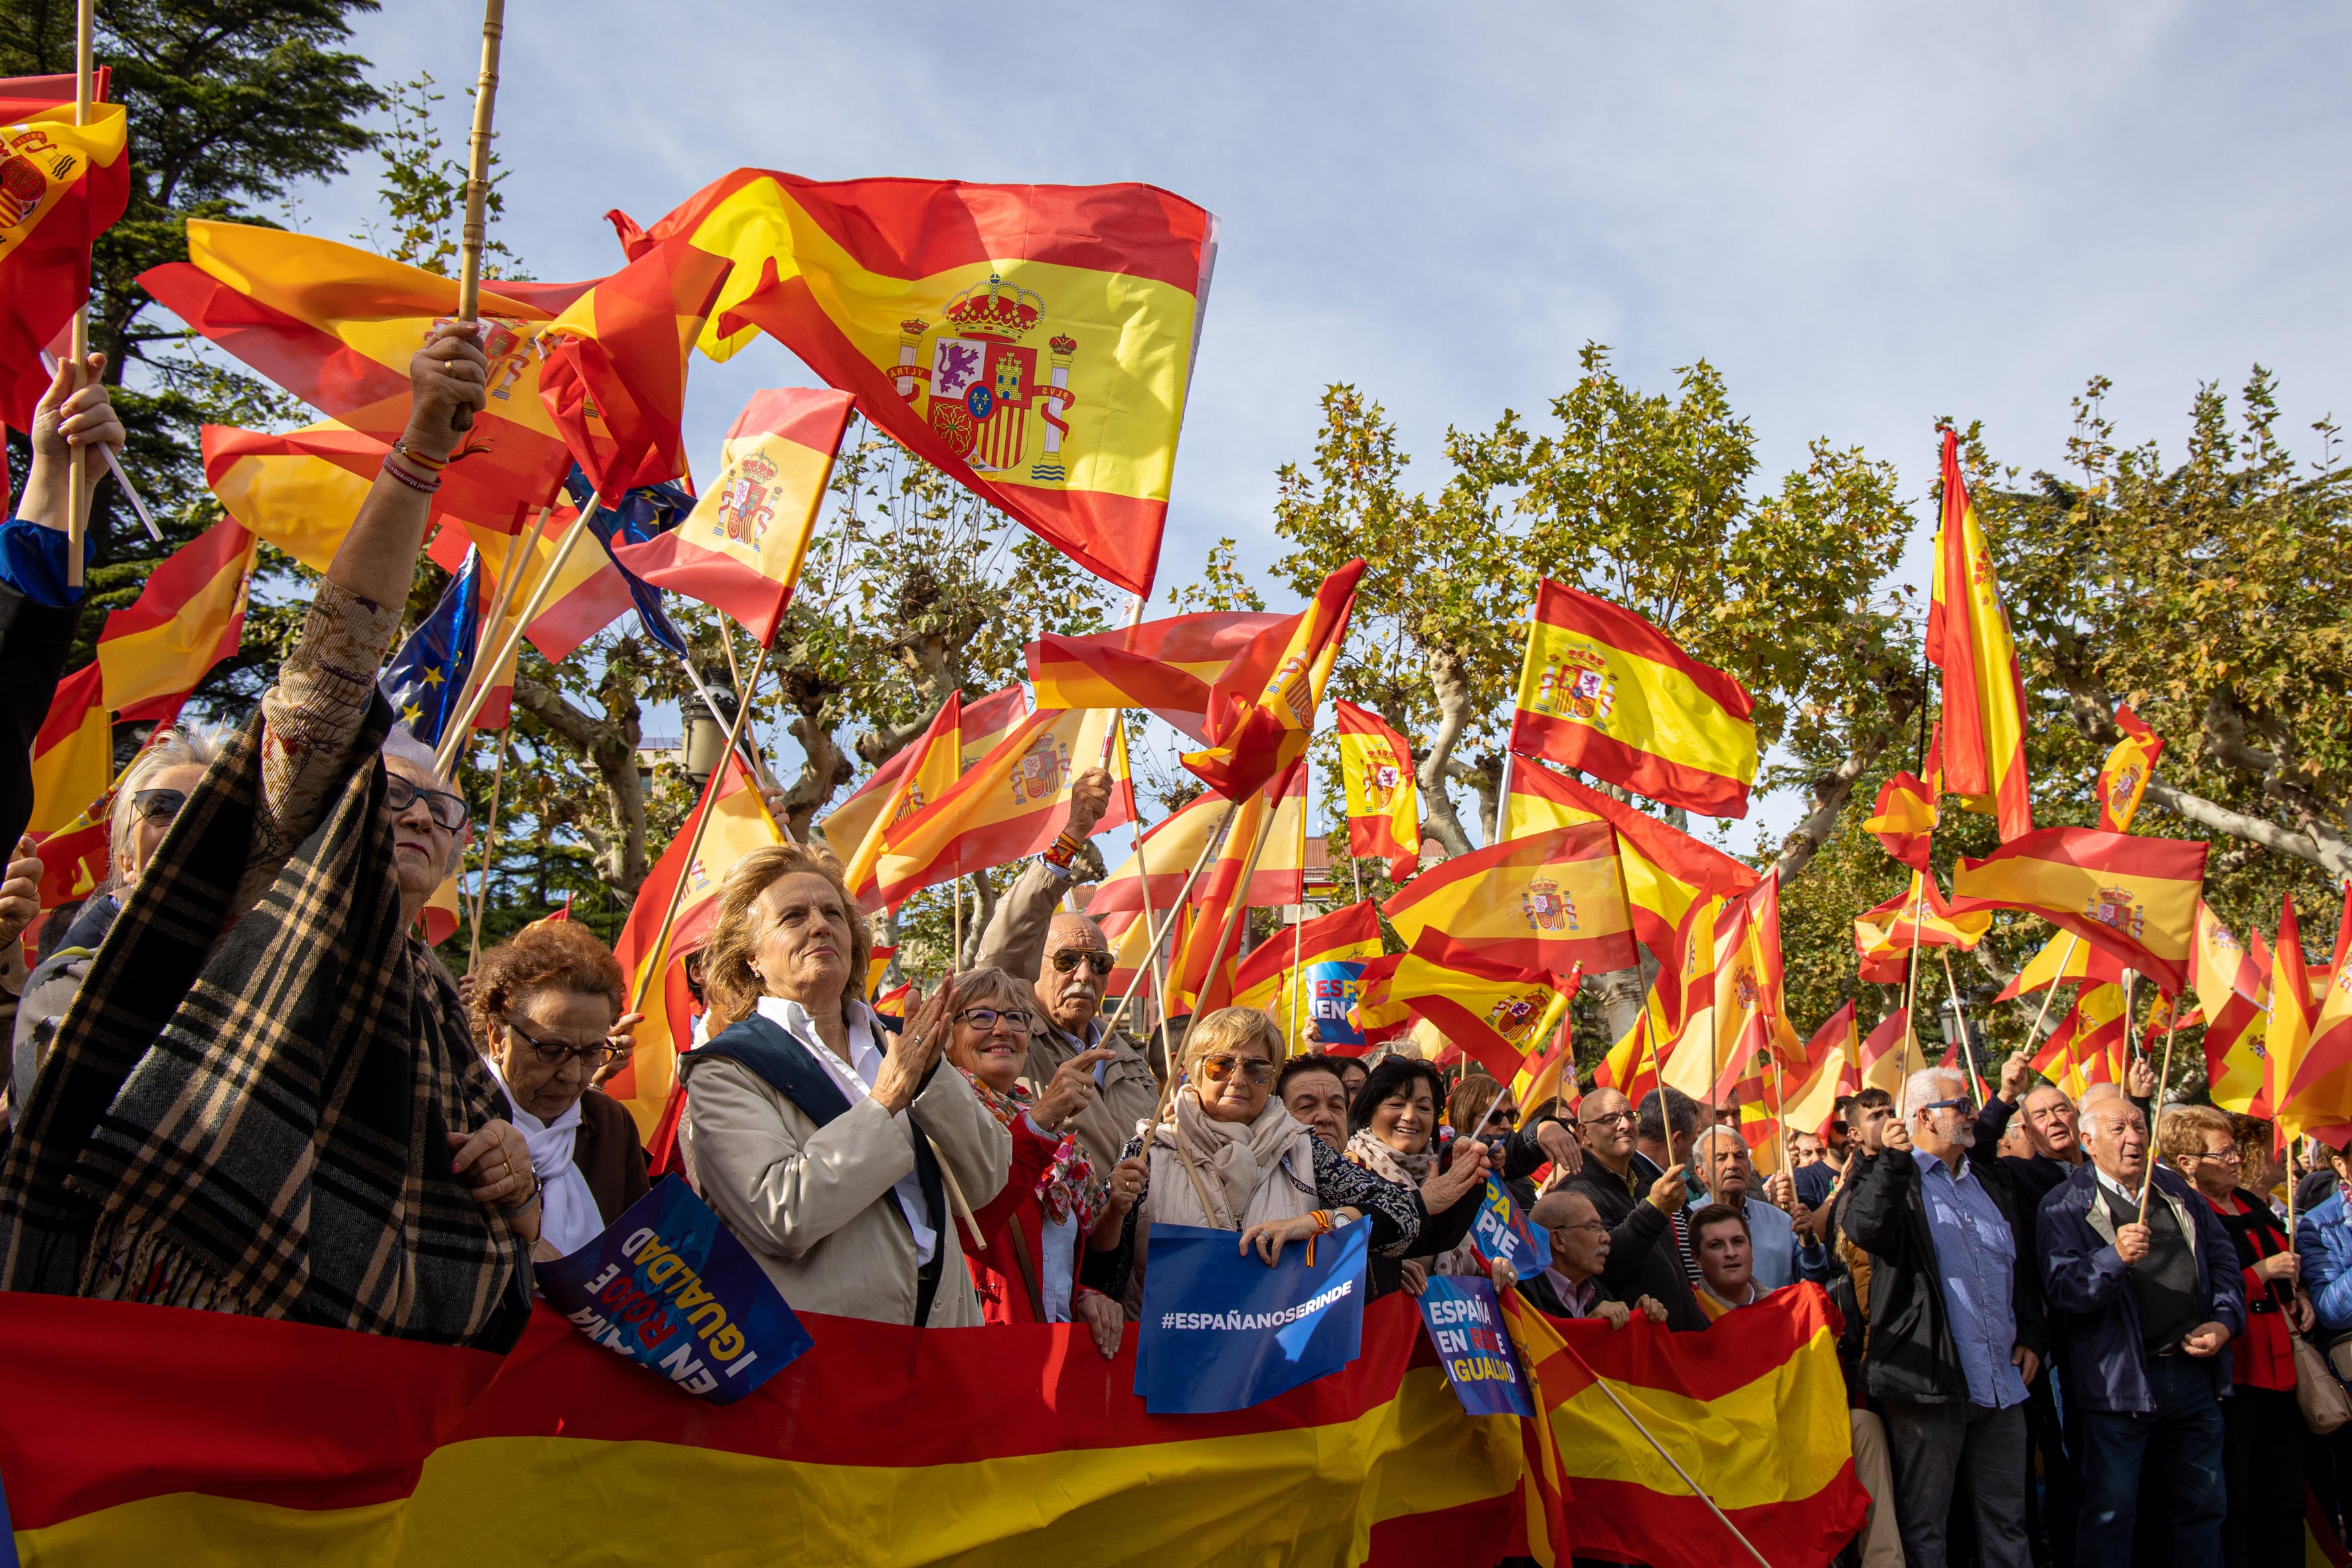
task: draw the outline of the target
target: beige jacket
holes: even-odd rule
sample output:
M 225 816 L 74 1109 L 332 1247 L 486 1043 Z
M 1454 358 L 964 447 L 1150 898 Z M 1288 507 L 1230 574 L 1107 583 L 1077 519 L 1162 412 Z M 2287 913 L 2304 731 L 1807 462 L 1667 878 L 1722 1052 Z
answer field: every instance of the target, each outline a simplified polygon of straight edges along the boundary
M 751 1252 L 794 1310 L 905 1324 L 914 1322 L 919 1264 L 913 1237 L 888 1198 L 893 1185 L 916 1167 L 912 1139 L 876 1100 L 865 1099 L 822 1129 L 753 1071 L 731 1060 L 688 1054 L 680 1063 L 689 1089 L 679 1136 L 689 1177 L 700 1195 Z M 962 1075 L 943 1063 L 911 1104 L 909 1120 L 934 1141 L 947 1172 L 974 1209 L 986 1205 L 1003 1187 L 1011 1166 L 1011 1134 L 983 1107 Z M 979 1326 L 984 1321 L 960 1247 L 960 1227 L 950 1219 L 937 1241 L 946 1252 L 927 1326 Z

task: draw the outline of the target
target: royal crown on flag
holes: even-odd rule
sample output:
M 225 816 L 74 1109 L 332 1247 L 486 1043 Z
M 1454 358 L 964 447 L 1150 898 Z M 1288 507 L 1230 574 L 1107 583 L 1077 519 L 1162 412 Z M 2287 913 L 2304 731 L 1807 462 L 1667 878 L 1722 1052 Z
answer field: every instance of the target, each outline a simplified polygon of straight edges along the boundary
M 1571 646 L 1550 660 L 1539 679 L 1534 706 L 1538 710 L 1587 721 L 1606 720 L 1612 710 L 1618 682 L 1601 652 L 1590 646 Z
M 2083 912 L 2089 918 L 2137 938 L 2144 933 L 2146 912 L 2137 902 L 2131 889 L 2116 887 L 2100 888 L 2094 898 L 2086 903 Z
M 777 502 L 775 485 L 780 470 L 776 464 L 756 450 L 745 456 L 729 479 L 719 500 L 719 521 L 724 537 L 756 548 L 773 517 Z
M 1559 931 L 1578 930 L 1577 916 L 1573 902 L 1562 890 L 1559 881 L 1547 878 L 1538 878 L 1529 883 L 1520 898 L 1522 912 L 1531 930 Z
M 999 335 L 1014 340 L 1025 334 L 1042 317 L 1045 303 L 1042 296 L 1029 289 L 1006 286 L 999 275 L 992 273 L 985 284 L 974 284 L 956 296 L 943 310 L 950 326 L 959 331 Z

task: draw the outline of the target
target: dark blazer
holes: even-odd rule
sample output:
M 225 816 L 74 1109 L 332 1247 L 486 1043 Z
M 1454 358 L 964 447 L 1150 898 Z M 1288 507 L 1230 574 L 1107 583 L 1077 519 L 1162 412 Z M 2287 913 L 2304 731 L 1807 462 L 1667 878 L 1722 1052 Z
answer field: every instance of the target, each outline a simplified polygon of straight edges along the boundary
M 1587 1152 L 1579 1173 L 1567 1179 L 1562 1187 L 1588 1197 L 1601 1221 L 1611 1227 L 1612 1248 L 1601 1281 L 1619 1300 L 1633 1301 L 1645 1295 L 1655 1298 L 1667 1310 L 1667 1327 L 1679 1331 L 1703 1331 L 1709 1321 L 1698 1307 L 1683 1268 L 1682 1254 L 1670 1217 L 1647 1201 L 1645 1184 L 1637 1191 L 1633 1180 L 1617 1176 Z
M 1516 1288 L 1524 1298 L 1547 1315 L 1565 1319 L 1576 1315 L 1570 1313 L 1547 1273 L 1517 1281 Z M 1601 1280 L 1595 1279 L 1599 1293 L 1595 1304 L 1619 1301 L 1621 1298 Z
M 47 713 L 79 621 L 79 607 L 54 607 L 39 604 L 5 584 L 0 584 L 0 670 L 7 673 L 0 684 L 0 860 L 5 860 L 29 822 L 34 804 L 30 757 L 31 746 Z
M 605 1225 L 612 1225 L 628 1206 L 649 1191 L 648 1163 L 633 1119 L 625 1109 L 600 1090 L 589 1089 L 580 1100 L 581 1124 L 575 1135 L 573 1163 L 585 1179 Z

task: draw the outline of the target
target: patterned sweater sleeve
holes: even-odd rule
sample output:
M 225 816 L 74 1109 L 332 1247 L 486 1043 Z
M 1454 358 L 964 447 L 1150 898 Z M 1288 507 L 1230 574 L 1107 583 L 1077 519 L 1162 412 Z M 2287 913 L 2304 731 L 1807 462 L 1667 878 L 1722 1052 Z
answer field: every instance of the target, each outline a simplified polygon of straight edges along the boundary
M 325 808 L 349 773 L 352 747 L 375 692 L 377 675 L 400 626 L 401 607 L 376 605 L 329 581 L 320 582 L 298 643 L 280 668 L 277 683 L 264 695 L 261 794 L 247 873 L 239 886 L 236 909 L 249 909 L 267 889 L 296 847 L 318 826 Z
M 1097 1290 L 1117 1301 L 1124 1301 L 1134 1263 L 1139 1225 L 1149 1198 L 1149 1164 L 1146 1161 L 1144 1184 L 1124 1217 L 1118 1247 L 1104 1253 L 1088 1247 L 1080 1262 L 1080 1280 L 1087 1288 Z M 1144 1146 L 1140 1134 L 1129 1139 L 1119 1156 L 1120 1163 L 1140 1156 Z
M 1372 1226 L 1370 1247 L 1387 1257 L 1405 1257 L 1420 1231 L 1423 1213 L 1416 1193 L 1386 1181 L 1348 1162 L 1339 1152 L 1318 1138 L 1312 1140 L 1318 1200 L 1329 1207 L 1348 1206 L 1359 1209 Z

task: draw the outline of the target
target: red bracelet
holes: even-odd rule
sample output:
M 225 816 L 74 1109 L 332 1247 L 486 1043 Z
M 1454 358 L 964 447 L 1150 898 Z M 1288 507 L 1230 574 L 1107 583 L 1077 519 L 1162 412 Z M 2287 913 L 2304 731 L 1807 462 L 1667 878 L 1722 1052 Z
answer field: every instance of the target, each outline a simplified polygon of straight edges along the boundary
M 435 459 L 414 449 L 406 441 L 404 436 L 392 443 L 391 450 L 408 461 L 415 463 L 431 473 L 436 474 L 447 466 L 449 459 L 446 458 Z
M 427 479 L 412 474 L 388 455 L 382 463 L 382 470 L 401 484 L 421 494 L 431 495 L 441 488 L 442 481 L 436 477 Z

